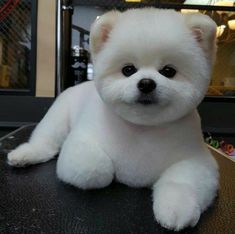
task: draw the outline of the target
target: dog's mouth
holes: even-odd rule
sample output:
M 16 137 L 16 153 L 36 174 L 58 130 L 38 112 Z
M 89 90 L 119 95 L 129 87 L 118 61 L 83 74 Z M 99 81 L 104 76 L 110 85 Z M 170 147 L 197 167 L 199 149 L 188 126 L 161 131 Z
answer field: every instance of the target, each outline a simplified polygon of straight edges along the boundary
M 137 99 L 136 103 L 147 106 L 149 105 L 156 104 L 157 102 L 156 96 L 155 98 L 153 95 L 142 95 Z

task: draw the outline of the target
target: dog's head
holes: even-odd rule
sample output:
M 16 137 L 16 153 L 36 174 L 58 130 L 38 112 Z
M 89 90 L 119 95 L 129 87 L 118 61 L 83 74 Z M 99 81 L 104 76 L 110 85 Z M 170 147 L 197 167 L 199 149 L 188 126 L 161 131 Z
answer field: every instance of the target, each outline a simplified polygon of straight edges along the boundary
M 173 121 L 182 117 L 192 111 L 200 102 L 204 96 L 208 87 L 211 69 L 215 56 L 216 47 L 215 43 L 216 25 L 209 17 L 201 14 L 184 14 L 178 13 L 172 10 L 159 10 L 151 8 L 149 9 L 141 9 L 129 10 L 123 13 L 116 11 L 109 12 L 100 17 L 92 26 L 90 43 L 95 75 L 95 82 L 98 92 L 105 103 L 124 119 L 135 124 L 146 125 L 156 125 Z

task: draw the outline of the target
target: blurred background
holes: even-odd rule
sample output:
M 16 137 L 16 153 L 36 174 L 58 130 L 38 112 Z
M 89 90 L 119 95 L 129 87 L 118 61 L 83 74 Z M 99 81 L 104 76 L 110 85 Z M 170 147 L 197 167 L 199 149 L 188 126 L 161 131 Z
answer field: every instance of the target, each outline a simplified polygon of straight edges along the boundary
M 89 32 L 91 24 L 94 20 L 105 12 L 112 9 L 124 10 L 129 8 L 150 7 L 173 9 L 185 13 L 200 12 L 211 17 L 217 23 L 217 35 L 218 53 L 209 88 L 205 98 L 198 108 L 202 119 L 203 131 L 219 137 L 228 138 L 234 142 L 235 136 L 235 65 L 235 1 L 229 0 L 216 0 L 212 1 L 202 0 L 100 0 L 0 0 L 0 7 L 0 129 L 12 129 L 26 124 L 37 123 L 44 115 L 58 94 L 68 87 L 93 79 L 93 68 L 89 50 Z

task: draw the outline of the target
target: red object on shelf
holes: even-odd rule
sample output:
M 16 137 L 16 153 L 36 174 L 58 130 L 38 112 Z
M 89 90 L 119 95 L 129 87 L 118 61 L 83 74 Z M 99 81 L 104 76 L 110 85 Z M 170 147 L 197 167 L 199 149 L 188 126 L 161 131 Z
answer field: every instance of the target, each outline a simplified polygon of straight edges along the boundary
M 235 149 L 233 145 L 231 144 L 226 143 L 223 139 L 220 143 L 220 147 L 223 152 L 230 156 L 235 156 Z

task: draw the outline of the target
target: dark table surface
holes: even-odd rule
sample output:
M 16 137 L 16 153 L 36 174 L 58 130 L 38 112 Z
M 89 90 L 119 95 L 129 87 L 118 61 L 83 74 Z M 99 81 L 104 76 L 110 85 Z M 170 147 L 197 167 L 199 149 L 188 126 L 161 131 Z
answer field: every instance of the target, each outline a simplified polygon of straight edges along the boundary
M 27 140 L 34 126 L 29 126 L 0 140 L 0 234 L 44 233 L 48 234 L 65 233 L 102 234 L 131 233 L 173 233 L 161 227 L 155 222 L 152 209 L 151 189 L 134 189 L 118 183 L 112 183 L 108 188 L 88 191 L 83 191 L 63 183 L 56 178 L 55 169 L 56 159 L 46 163 L 26 168 L 11 168 L 6 163 L 6 153 L 17 145 Z M 235 234 L 235 163 L 216 153 L 214 155 L 220 166 L 221 179 L 220 180 L 221 185 L 218 196 L 213 205 L 202 216 L 198 224 L 195 228 L 187 228 L 180 233 L 190 233 L 231 234 Z

